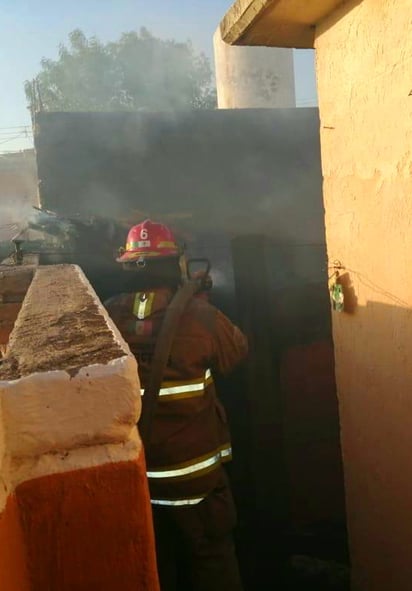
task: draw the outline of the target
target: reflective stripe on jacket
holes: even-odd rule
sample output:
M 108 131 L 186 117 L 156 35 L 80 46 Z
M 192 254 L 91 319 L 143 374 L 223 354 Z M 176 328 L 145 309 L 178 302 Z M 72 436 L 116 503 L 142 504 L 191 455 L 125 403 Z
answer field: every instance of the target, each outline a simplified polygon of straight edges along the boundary
M 204 377 L 199 379 L 184 381 L 186 382 L 163 382 L 162 386 L 159 392 L 159 397 L 167 396 L 169 400 L 174 400 L 196 396 L 200 396 L 204 394 L 205 388 L 213 381 L 211 369 L 207 369 L 205 373 Z M 144 387 L 141 391 L 141 395 L 144 396 Z
M 147 471 L 153 504 L 176 505 L 187 505 L 199 503 L 214 487 L 219 477 L 221 463 L 231 460 L 231 448 L 229 432 L 224 410 L 216 395 L 213 377 L 214 371 L 223 374 L 230 372 L 247 355 L 247 344 L 244 335 L 218 310 L 202 299 L 192 298 L 182 316 L 172 348 L 159 395 L 159 402 L 153 423 L 151 445 L 146 451 Z M 156 290 L 148 292 L 119 295 L 105 303 L 109 313 L 137 358 L 144 405 L 144 388 L 147 382 L 156 339 L 164 313 L 173 294 L 168 290 Z

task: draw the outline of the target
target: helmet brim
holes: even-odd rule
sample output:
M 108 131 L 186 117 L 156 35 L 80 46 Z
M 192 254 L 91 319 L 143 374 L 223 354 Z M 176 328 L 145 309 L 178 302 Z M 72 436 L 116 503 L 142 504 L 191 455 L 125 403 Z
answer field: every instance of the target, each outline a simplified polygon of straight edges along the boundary
M 143 251 L 145 252 L 134 250 L 136 251 L 128 251 L 124 252 L 121 256 L 116 259 L 116 262 L 121 263 L 134 262 L 140 259 L 153 259 L 177 257 L 179 256 L 179 252 L 174 249 L 164 249 L 163 252 L 150 251 L 152 252 Z

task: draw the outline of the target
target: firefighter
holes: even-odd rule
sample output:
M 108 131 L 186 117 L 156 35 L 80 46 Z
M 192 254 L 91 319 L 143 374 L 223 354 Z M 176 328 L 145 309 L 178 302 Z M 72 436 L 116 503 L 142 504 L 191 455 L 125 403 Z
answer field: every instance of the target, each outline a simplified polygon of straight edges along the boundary
M 146 444 L 147 473 L 150 489 L 157 549 L 158 568 L 162 591 L 240 591 L 242 587 L 232 534 L 236 519 L 234 503 L 223 464 L 231 459 L 231 445 L 225 412 L 216 395 L 213 374 L 228 374 L 246 358 L 247 342 L 241 331 L 222 313 L 202 298 L 192 297 L 181 316 L 159 393 L 158 403 L 151 430 L 150 444 Z M 115 296 L 105 303 L 109 313 L 136 357 L 142 389 L 144 410 L 144 389 L 147 384 L 156 340 L 166 309 L 186 273 L 185 258 L 169 227 L 147 220 L 130 229 L 125 248 L 117 260 L 130 275 L 130 292 Z

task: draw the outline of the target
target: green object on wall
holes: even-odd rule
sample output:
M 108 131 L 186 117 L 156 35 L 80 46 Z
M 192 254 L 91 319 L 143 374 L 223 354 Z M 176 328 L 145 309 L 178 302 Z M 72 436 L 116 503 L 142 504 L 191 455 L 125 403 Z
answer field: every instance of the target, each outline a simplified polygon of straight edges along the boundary
M 338 283 L 334 283 L 331 287 L 330 291 L 331 293 L 332 309 L 335 311 L 340 312 L 344 311 L 344 295 L 342 285 Z

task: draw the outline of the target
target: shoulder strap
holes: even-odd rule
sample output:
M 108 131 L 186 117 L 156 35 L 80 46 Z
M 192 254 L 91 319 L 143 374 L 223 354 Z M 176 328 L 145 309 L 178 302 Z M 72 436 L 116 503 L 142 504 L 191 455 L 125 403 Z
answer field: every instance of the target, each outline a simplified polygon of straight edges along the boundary
M 159 332 L 155 347 L 148 383 L 146 387 L 144 396 L 145 402 L 143 406 L 142 414 L 138 424 L 141 437 L 146 450 L 150 443 L 151 428 L 154 415 L 156 411 L 158 401 L 158 397 L 164 373 L 179 323 L 181 317 L 188 303 L 194 295 L 199 289 L 199 281 L 188 281 L 176 292 L 167 309 Z

